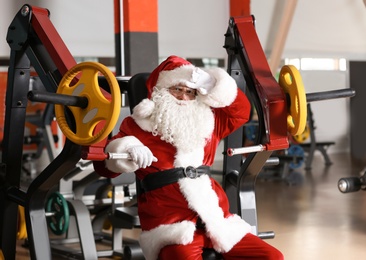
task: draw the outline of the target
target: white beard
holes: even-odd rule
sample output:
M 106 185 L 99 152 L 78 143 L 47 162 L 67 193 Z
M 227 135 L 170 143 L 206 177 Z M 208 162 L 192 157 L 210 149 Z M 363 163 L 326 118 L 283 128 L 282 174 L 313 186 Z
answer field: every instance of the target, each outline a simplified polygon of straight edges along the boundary
M 214 128 L 214 114 L 209 106 L 196 100 L 182 101 L 184 100 L 178 100 L 169 93 L 167 89 L 154 89 L 151 100 L 156 104 L 150 118 L 150 122 L 153 127 L 152 133 L 155 135 L 160 135 L 162 140 L 172 144 L 183 152 L 190 152 L 198 148 L 202 150 L 209 138 L 210 138 Z

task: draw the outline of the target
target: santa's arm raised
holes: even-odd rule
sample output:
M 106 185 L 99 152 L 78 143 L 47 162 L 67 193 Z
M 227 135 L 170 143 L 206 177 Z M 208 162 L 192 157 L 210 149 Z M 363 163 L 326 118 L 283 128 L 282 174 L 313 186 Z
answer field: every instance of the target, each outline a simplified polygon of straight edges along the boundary
M 205 103 L 213 108 L 219 108 L 228 106 L 233 103 L 237 95 L 237 86 L 235 81 L 224 69 L 220 68 L 216 68 L 204 69 L 196 68 L 195 74 L 196 81 L 192 82 L 187 82 L 186 85 L 191 88 L 196 89 L 198 93 L 197 97 L 198 101 Z
M 207 104 L 215 111 L 215 126 L 216 135 L 222 138 L 225 137 L 247 122 L 250 118 L 251 105 L 246 95 L 238 88 L 235 80 L 224 70 L 220 68 L 213 68 L 204 70 L 197 68 L 196 71 L 198 80 L 190 85 L 189 87 L 197 89 L 198 94 L 197 98 L 198 100 Z

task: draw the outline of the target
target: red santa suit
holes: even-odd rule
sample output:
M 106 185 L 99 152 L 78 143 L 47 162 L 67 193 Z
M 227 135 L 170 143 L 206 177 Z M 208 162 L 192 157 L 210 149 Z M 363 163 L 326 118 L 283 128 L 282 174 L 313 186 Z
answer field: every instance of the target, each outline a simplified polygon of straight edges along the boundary
M 212 86 L 202 90 L 203 95 L 199 93 L 196 99 L 210 108 L 210 115 L 202 128 L 203 136 L 207 136 L 204 142 L 199 142 L 190 147 L 190 140 L 178 144 L 165 140 L 158 134 L 150 117 L 154 108 L 153 93 L 155 89 L 164 89 L 179 83 L 198 89 L 194 81 L 196 68 L 188 62 L 178 57 L 172 56 L 153 71 L 147 83 L 149 97 L 136 106 L 132 116 L 125 118 L 120 127 L 120 131 L 109 143 L 106 148 L 106 152 L 115 152 L 120 153 L 127 152 L 128 148 L 135 145 L 143 145 L 149 148 L 153 154 L 158 160 L 146 168 L 136 169 L 136 165 L 132 162 L 127 160 L 106 160 L 106 167 L 113 172 L 130 172 L 135 171 L 138 178 L 142 180 L 150 174 L 178 167 L 185 167 L 189 166 L 198 167 L 202 165 L 211 166 L 214 160 L 217 146 L 221 140 L 248 121 L 250 112 L 250 104 L 244 93 L 238 89 L 235 82 L 224 70 L 216 68 L 205 71 L 215 80 Z M 140 244 L 146 259 L 157 259 L 161 249 L 168 245 L 177 244 L 186 245 L 193 242 L 196 227 L 196 223 L 198 219 L 204 223 L 206 236 L 210 239 L 215 250 L 222 253 L 228 252 L 251 231 L 251 226 L 238 216 L 229 212 L 229 205 L 227 197 L 220 184 L 208 175 L 203 175 L 195 179 L 183 178 L 174 183 L 141 194 L 138 199 L 138 208 L 142 232 L 140 238 Z

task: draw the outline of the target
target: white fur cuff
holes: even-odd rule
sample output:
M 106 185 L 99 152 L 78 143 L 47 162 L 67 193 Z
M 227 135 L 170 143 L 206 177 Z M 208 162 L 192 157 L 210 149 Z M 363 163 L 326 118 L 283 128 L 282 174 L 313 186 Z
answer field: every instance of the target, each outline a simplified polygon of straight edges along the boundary
M 195 224 L 190 221 L 183 221 L 173 224 L 161 225 L 151 230 L 147 231 L 143 231 L 140 236 L 140 244 L 144 254 L 146 260 L 157 260 L 160 250 L 164 247 L 168 245 L 175 244 L 181 244 L 185 245 L 192 242 L 195 230 Z
M 133 112 L 133 117 L 144 118 L 150 117 L 154 109 L 155 104 L 154 103 L 154 102 L 146 98 L 147 99 L 144 99 L 138 104 L 134 107 Z
M 128 136 L 120 138 L 119 138 L 112 141 L 106 146 L 105 151 L 107 153 L 127 153 L 127 149 L 132 146 L 137 145 L 142 145 L 142 144 L 136 137 L 132 136 Z M 138 169 L 138 167 L 136 163 L 130 160 L 126 159 L 112 159 L 108 160 L 109 159 L 105 160 L 105 164 L 106 168 L 113 172 L 118 173 L 134 172 L 134 171 Z

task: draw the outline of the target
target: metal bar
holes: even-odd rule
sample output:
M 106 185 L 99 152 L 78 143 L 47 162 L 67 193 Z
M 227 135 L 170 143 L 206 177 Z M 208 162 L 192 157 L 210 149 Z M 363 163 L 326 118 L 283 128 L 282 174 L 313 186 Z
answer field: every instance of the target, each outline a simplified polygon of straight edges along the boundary
M 0 195 L 0 247 L 6 260 L 15 260 L 16 244 L 16 235 L 18 210 L 18 206 L 14 201 L 10 201 L 6 195 L 7 191 L 7 187 L 20 187 L 20 181 L 22 161 L 22 156 L 24 133 L 26 110 L 27 103 L 26 94 L 29 88 L 30 70 L 30 64 L 24 53 L 16 51 L 11 51 L 6 96 L 6 105 L 4 129 L 4 134 L 2 146 L 2 159 L 1 168 Z
M 266 147 L 264 145 L 258 144 L 260 145 L 252 146 L 237 148 L 230 148 L 227 150 L 227 154 L 230 156 L 232 156 L 238 154 L 243 154 L 256 152 L 260 152 L 266 150 Z
M 15 186 L 11 187 L 7 190 L 7 198 L 12 201 L 17 203 L 17 204 L 22 206 L 24 207 L 26 199 L 26 193 L 21 190 L 17 187 L 13 187 Z
M 252 233 L 258 235 L 258 226 L 256 204 L 255 185 L 257 176 L 260 172 L 272 153 L 272 151 L 264 151 L 257 153 L 252 153 L 248 156 L 241 169 L 239 173 L 237 185 L 238 192 L 237 195 L 237 206 L 238 214 L 248 223 L 252 226 Z
M 322 92 L 308 93 L 306 94 L 306 98 L 307 102 L 312 102 L 325 100 L 341 98 L 351 97 L 355 96 L 356 93 L 354 89 L 349 88 L 347 89 L 343 89 L 328 91 Z
M 28 99 L 35 102 L 42 102 L 52 104 L 58 104 L 68 106 L 74 106 L 82 108 L 86 108 L 88 105 L 88 101 L 87 97 L 79 96 L 75 96 L 45 92 L 33 90 L 28 92 Z
M 46 202 L 47 195 L 51 189 L 57 185 L 65 174 L 75 167 L 76 163 L 80 160 L 81 152 L 81 147 L 66 139 L 64 146 L 60 154 L 35 178 L 28 187 L 25 206 L 26 220 L 27 231 L 29 244 L 29 248 L 31 259 L 52 259 L 46 217 L 44 206 Z
M 127 153 L 108 153 L 108 159 L 131 159 L 130 155 Z
M 82 201 L 78 200 L 68 200 L 68 203 L 71 215 L 75 216 L 77 225 L 78 233 L 80 240 L 80 246 L 83 258 L 83 259 L 96 260 L 98 259 L 97 251 L 92 227 L 90 219 L 90 215 L 89 211 Z

